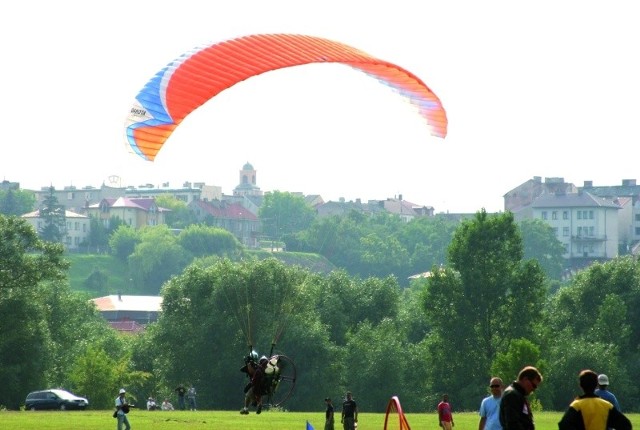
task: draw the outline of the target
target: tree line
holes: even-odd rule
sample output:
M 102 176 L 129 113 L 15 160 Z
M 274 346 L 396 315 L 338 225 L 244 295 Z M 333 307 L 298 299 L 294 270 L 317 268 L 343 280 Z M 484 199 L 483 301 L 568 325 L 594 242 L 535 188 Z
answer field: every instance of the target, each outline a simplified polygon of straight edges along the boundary
M 178 383 L 196 385 L 201 408 L 232 409 L 241 407 L 245 378 L 239 370 L 250 345 L 262 355 L 274 347 L 294 360 L 299 371 L 294 394 L 285 407 L 294 410 L 317 410 L 326 396 L 337 398 L 349 388 L 363 411 L 382 411 L 390 395 L 398 395 L 407 411 L 433 411 L 442 393 L 448 393 L 455 410 L 476 410 L 492 375 L 511 381 L 523 365 L 536 365 L 546 378 L 533 400 L 537 408 L 560 411 L 578 393 L 575 380 L 578 371 L 588 367 L 607 374 L 625 411 L 639 411 L 640 397 L 634 382 L 639 375 L 638 344 L 640 337 L 640 267 L 633 257 L 622 257 L 603 264 L 595 264 L 560 286 L 553 286 L 538 260 L 526 257 L 522 228 L 510 213 L 491 215 L 481 211 L 456 226 L 441 262 L 432 265 L 429 276 L 416 279 L 405 287 L 396 276 L 361 276 L 341 269 L 324 275 L 272 259 L 259 260 L 206 248 L 219 240 L 179 239 L 190 247 L 193 258 L 183 271 L 162 281 L 163 310 L 160 319 L 138 336 L 122 336 L 111 330 L 83 294 L 71 291 L 65 278 L 66 266 L 62 246 L 44 241 L 19 218 L 0 216 L 0 383 L 5 389 L 0 396 L 0 405 L 16 409 L 30 390 L 59 386 L 87 396 L 94 407 L 110 407 L 116 390 L 124 385 L 135 399 L 171 397 Z M 163 234 L 146 232 L 157 241 L 142 252 L 135 236 L 133 245 L 112 235 L 113 249 L 137 249 L 146 256 L 165 246 Z

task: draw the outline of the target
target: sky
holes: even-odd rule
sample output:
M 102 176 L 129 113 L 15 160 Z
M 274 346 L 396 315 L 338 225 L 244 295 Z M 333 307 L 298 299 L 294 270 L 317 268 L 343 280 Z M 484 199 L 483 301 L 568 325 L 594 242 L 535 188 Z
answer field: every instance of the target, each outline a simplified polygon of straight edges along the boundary
M 264 192 L 277 190 L 321 195 L 326 200 L 365 200 L 397 197 L 444 212 L 502 211 L 504 194 L 533 177 L 560 177 L 579 186 L 589 179 L 595 185 L 620 185 L 623 179 L 640 179 L 636 145 L 640 142 L 640 77 L 638 12 L 632 1 L 583 1 L 279 0 L 177 1 L 155 0 L 27 0 L 2 2 L 0 6 L 0 172 L 3 180 L 20 182 L 22 189 L 98 186 L 117 176 L 120 186 L 196 182 L 220 186 L 224 194 L 231 194 L 243 165 L 249 161 L 257 171 L 257 184 Z M 409 70 L 423 80 L 441 99 L 450 122 L 445 140 L 430 135 L 424 120 L 404 99 L 369 77 L 346 66 L 326 64 L 303 66 L 265 73 L 229 88 L 189 115 L 170 137 L 154 162 L 145 161 L 127 150 L 123 123 L 137 93 L 161 68 L 194 47 L 256 33 L 299 33 L 340 41 Z

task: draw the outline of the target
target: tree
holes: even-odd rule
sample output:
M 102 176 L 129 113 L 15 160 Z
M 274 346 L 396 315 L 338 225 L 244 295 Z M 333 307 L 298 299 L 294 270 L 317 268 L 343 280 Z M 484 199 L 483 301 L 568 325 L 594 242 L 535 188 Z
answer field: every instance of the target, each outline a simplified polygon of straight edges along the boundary
M 90 228 L 89 233 L 87 239 L 88 247 L 98 252 L 107 248 L 109 239 L 109 233 L 107 229 L 101 221 L 97 216 L 92 215 L 90 218 Z
M 179 233 L 178 240 L 179 244 L 193 255 L 197 257 L 212 255 L 216 255 L 225 256 L 223 255 L 233 256 L 241 252 L 242 246 L 235 236 L 227 230 L 219 228 L 193 224 L 189 226 Z
M 66 235 L 66 224 L 65 209 L 63 205 L 59 204 L 58 200 L 55 194 L 55 188 L 51 186 L 40 207 L 39 211 L 39 215 L 43 220 L 43 226 L 40 230 L 39 233 L 42 239 L 51 242 L 62 242 Z
M 269 237 L 280 241 L 282 237 L 307 229 L 315 217 L 315 211 L 306 202 L 302 196 L 287 192 L 274 191 L 265 195 L 264 200 L 259 210 L 259 215 L 263 228 L 264 233 Z
M 109 246 L 113 254 L 122 261 L 126 261 L 129 256 L 133 253 L 136 245 L 142 241 L 141 237 L 138 231 L 127 225 L 121 224 L 112 234 L 109 240 Z
M 0 190 L 0 214 L 19 216 L 32 211 L 35 206 L 36 198 L 34 192 L 23 190 L 15 190 L 11 189 L 5 190 Z
M 19 218 L 0 215 L 0 385 L 4 388 L 0 394 L 0 404 L 16 409 L 24 400 L 24 392 L 32 388 L 41 387 L 44 382 L 48 364 L 47 360 L 50 337 L 39 288 L 41 283 L 63 279 L 68 265 L 62 258 L 64 250 L 61 245 L 43 241 L 39 239 L 34 229 L 25 221 Z
M 564 246 L 557 238 L 551 226 L 539 219 L 524 220 L 519 224 L 523 241 L 524 259 L 536 259 L 549 279 L 558 280 L 561 278 L 565 261 L 563 255 L 565 252 Z
M 165 216 L 166 223 L 170 228 L 182 229 L 197 222 L 194 214 L 185 202 L 170 195 L 162 195 L 155 198 L 156 204 L 160 207 L 169 209 Z
M 489 375 L 491 364 L 498 351 L 508 349 L 511 341 L 518 338 L 534 339 L 536 323 L 540 320 L 546 294 L 544 274 L 535 261 L 523 261 L 522 239 L 511 213 L 489 216 L 483 209 L 472 219 L 463 222 L 457 230 L 448 250 L 449 267 L 433 269 L 425 292 L 424 305 L 430 324 L 439 340 L 432 344 L 443 349 L 441 359 L 456 356 L 466 359 L 447 364 L 438 384 L 449 380 L 449 391 L 458 390 L 457 397 L 467 399 L 479 394 L 478 389 Z
M 179 245 L 177 237 L 167 226 L 144 227 L 140 232 L 141 242 L 136 245 L 133 252 L 128 258 L 128 263 L 134 282 L 138 285 L 142 286 L 144 291 L 150 294 L 158 294 L 164 282 L 173 276 L 178 274 L 192 261 L 193 257 L 189 252 Z

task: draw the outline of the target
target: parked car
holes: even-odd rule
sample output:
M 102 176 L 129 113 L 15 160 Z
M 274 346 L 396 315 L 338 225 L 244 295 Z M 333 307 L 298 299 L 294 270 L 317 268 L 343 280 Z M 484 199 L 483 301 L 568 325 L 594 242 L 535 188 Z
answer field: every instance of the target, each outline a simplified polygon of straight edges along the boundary
M 82 410 L 86 409 L 89 403 L 87 399 L 82 397 L 79 397 L 67 391 L 59 389 L 51 389 L 47 390 L 35 391 L 28 394 L 25 401 L 25 410 L 38 410 L 55 409 L 64 410 L 77 409 Z

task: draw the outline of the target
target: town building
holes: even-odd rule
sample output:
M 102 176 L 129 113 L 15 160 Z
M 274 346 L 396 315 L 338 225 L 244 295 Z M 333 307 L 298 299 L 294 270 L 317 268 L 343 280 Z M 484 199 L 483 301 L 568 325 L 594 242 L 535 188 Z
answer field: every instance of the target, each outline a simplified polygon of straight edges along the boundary
M 135 333 L 140 331 L 142 327 L 157 320 L 162 309 L 162 296 L 142 296 L 117 294 L 91 299 L 99 312 L 109 323 L 114 328 L 122 332 L 128 332 Z
M 62 242 L 66 249 L 71 251 L 80 250 L 83 245 L 86 245 L 90 229 L 90 219 L 87 215 L 79 214 L 65 209 L 65 228 L 63 240 Z M 45 226 L 45 221 L 40 215 L 40 211 L 38 210 L 20 216 L 24 219 L 39 233 Z
M 169 210 L 164 208 L 158 207 L 154 199 L 146 198 L 135 198 L 122 197 L 115 199 L 105 199 L 86 208 L 87 214 L 98 218 L 106 228 L 110 227 L 111 218 L 119 218 L 124 224 L 136 229 L 146 226 L 153 226 L 165 224 L 165 215 Z
M 564 257 L 571 261 L 573 266 L 583 266 L 595 260 L 604 260 L 618 257 L 618 213 L 621 207 L 611 200 L 594 196 L 589 193 L 583 191 L 574 193 L 545 193 L 535 199 L 531 205 L 533 219 L 539 219 L 549 224 L 552 228 L 556 237 L 562 244 L 565 250 Z

